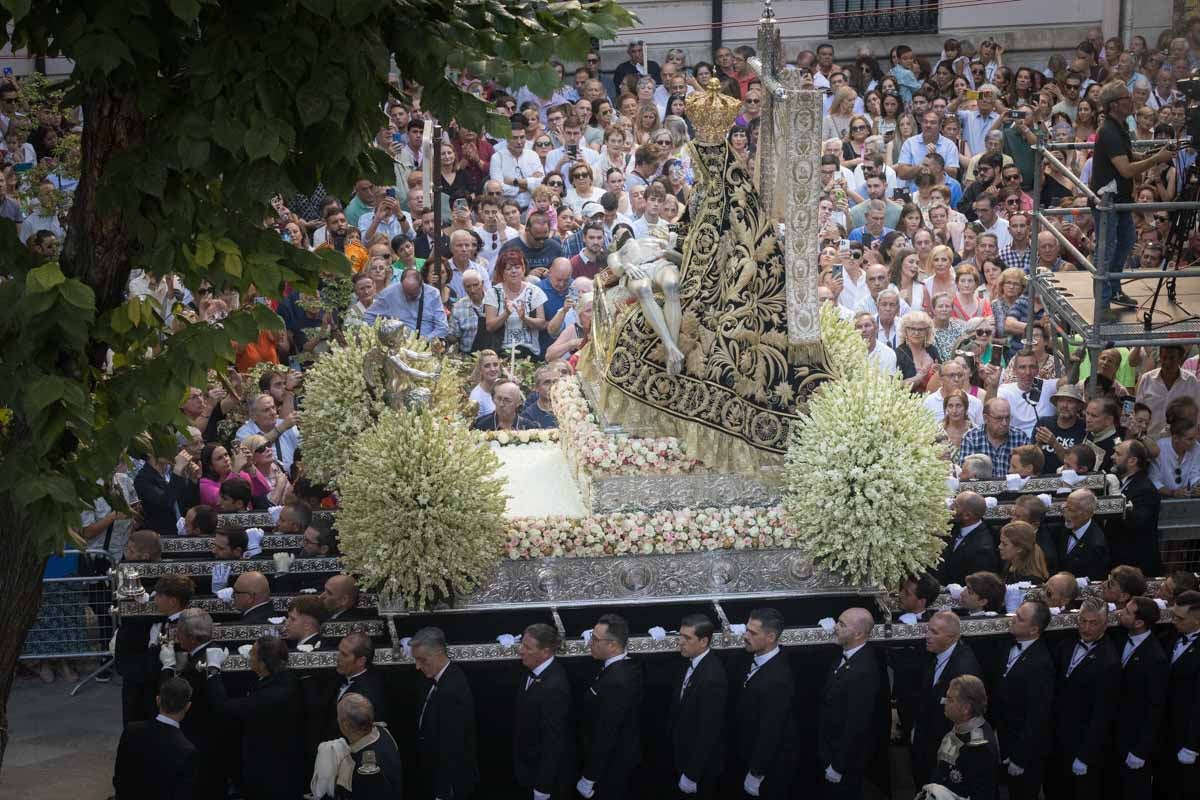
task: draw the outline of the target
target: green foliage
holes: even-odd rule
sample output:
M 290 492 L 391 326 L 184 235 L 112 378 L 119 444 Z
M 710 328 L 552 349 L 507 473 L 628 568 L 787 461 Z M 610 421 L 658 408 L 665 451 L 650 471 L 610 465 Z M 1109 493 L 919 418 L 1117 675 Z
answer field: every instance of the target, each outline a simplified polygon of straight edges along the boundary
M 236 342 L 249 342 L 282 323 L 268 308 L 255 304 L 230 315 L 221 325 L 187 324 L 168 330 L 155 303 L 123 294 L 131 269 L 177 274 L 194 293 L 204 283 L 278 298 L 285 283 L 312 294 L 323 277 L 349 274 L 346 260 L 289 247 L 259 222 L 271 215 L 270 198 L 323 190 L 345 198 L 358 176 L 391 176 L 391 161 L 369 143 L 385 121 L 381 108 L 389 92 L 390 53 L 404 76 L 422 85 L 421 106 L 444 120 L 476 128 L 501 120 L 445 75 L 446 63 L 505 84 L 528 83 L 539 93 L 551 89 L 549 57 L 580 59 L 591 35 L 608 36 L 633 19 L 612 0 L 591 3 L 484 0 L 263 0 L 251 4 L 229 0 L 126 0 L 121 2 L 0 0 L 0 43 L 73 60 L 66 101 L 85 110 L 80 187 L 70 212 L 68 236 L 58 263 L 34 265 L 9 222 L 0 223 L 0 401 L 3 417 L 0 488 L 29 519 L 41 554 L 63 545 L 66 525 L 77 523 L 80 499 L 93 497 L 131 439 L 146 429 L 159 436 L 184 424 L 178 407 L 188 385 L 205 385 L 208 369 L 224 370 L 236 359 Z

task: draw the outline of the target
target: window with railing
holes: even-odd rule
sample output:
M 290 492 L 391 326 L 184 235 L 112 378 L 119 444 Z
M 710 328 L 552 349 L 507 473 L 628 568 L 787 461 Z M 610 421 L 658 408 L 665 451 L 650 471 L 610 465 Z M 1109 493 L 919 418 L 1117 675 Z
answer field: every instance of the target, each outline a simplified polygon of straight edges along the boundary
M 939 0 L 830 0 L 829 37 L 834 38 L 850 38 L 938 32 Z

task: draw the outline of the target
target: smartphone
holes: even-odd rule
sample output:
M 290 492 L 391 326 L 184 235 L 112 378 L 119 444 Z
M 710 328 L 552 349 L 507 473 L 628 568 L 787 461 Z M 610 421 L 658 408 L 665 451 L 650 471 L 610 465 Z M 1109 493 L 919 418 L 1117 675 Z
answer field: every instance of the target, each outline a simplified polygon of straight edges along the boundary
M 565 147 L 565 151 L 568 156 L 573 159 L 577 158 L 579 152 L 578 145 L 568 145 Z
M 392 139 L 393 143 L 398 144 L 403 143 L 404 139 L 404 134 L 395 131 L 392 135 Z
M 464 198 L 459 198 L 454 201 L 453 206 L 454 211 L 468 211 L 470 206 L 468 200 Z
M 12 67 L 7 66 L 3 68 L 3 77 L 12 77 L 14 73 Z
M 1024 120 L 1027 116 L 1027 112 L 1019 110 L 1014 109 L 1007 112 L 1007 118 L 1014 120 Z
M 385 189 L 385 195 L 390 198 L 395 199 L 397 195 L 396 196 L 396 191 L 394 187 Z
M 850 242 L 846 239 L 840 239 L 838 245 L 839 252 L 849 249 Z
M 834 264 L 831 271 L 834 279 L 842 279 L 844 270 L 843 264 Z
M 884 134 L 884 139 L 886 142 L 890 142 L 894 140 L 895 136 L 895 131 L 891 130 Z
M 1122 413 L 1129 416 L 1133 415 L 1136 402 L 1135 398 L 1125 398 L 1122 402 Z

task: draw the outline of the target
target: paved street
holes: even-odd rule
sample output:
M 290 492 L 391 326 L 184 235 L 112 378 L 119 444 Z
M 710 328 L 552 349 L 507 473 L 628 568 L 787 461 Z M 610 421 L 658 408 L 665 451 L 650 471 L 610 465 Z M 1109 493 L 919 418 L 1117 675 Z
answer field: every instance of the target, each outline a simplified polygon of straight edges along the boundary
M 111 774 L 121 728 L 119 678 L 107 684 L 88 683 L 74 698 L 67 695 L 74 684 L 59 679 L 54 684 L 45 684 L 36 679 L 18 678 L 9 700 L 9 723 L 12 736 L 0 776 L 0 795 L 7 800 L 104 800 L 112 794 Z

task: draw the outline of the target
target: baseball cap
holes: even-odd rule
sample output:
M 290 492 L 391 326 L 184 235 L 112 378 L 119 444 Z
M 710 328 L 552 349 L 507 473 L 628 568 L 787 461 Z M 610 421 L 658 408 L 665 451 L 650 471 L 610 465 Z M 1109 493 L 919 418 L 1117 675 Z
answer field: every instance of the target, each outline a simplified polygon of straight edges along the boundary
M 585 203 L 582 208 L 582 215 L 587 218 L 603 214 L 605 209 L 598 203 L 593 201 Z

